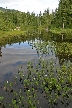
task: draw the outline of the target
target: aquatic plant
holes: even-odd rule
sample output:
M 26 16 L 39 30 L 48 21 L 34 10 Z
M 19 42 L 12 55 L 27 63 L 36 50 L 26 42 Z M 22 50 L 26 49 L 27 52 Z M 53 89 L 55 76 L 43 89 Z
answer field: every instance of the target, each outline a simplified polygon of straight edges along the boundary
M 44 105 L 48 105 L 47 108 L 50 107 L 55 107 L 59 105 L 65 107 L 70 107 L 72 100 L 72 66 L 71 62 L 68 62 L 68 60 L 71 60 L 72 51 L 72 47 L 71 43 L 67 43 L 65 42 L 59 43 L 52 41 L 45 41 L 47 42 L 40 40 L 33 40 L 29 41 L 30 46 L 32 46 L 32 50 L 35 46 L 38 55 L 39 57 L 38 61 L 30 62 L 30 60 L 27 64 L 27 70 L 28 71 L 24 72 L 25 70 L 22 71 L 22 66 L 20 67 L 18 71 L 18 75 L 16 76 L 15 77 L 13 82 L 6 81 L 6 82 L 3 88 L 4 96 L 1 96 L 0 99 L 0 104 L 1 108 L 38 108 L 42 107 L 42 103 L 45 101 Z M 57 65 L 56 61 L 52 59 L 43 58 L 41 57 L 45 57 L 48 55 L 54 55 L 59 58 L 60 65 Z M 20 40 L 21 42 L 23 38 L 22 34 L 20 38 L 16 36 L 14 38 L 10 38 L 7 40 L 11 45 L 11 42 L 17 42 L 18 38 L 20 43 Z M 66 60 L 67 58 L 67 62 L 66 64 Z M 30 33 L 29 36 L 31 35 Z M 25 39 L 26 41 L 26 38 Z M 14 40 L 15 38 L 15 41 Z
M 45 60 L 40 57 L 38 61 L 38 64 L 33 63 L 29 62 L 28 61 L 27 68 L 27 75 L 25 76 L 23 72 L 24 71 L 19 70 L 18 72 L 19 76 L 15 76 L 15 81 L 13 82 L 12 83 L 7 81 L 4 87 L 4 92 L 8 93 L 11 98 L 11 102 L 10 100 L 8 104 L 4 104 L 2 104 L 6 102 L 6 98 L 4 101 L 3 97 L 0 97 L 1 102 L 0 103 L 1 107 L 3 108 L 3 105 L 7 108 L 7 107 L 16 108 L 24 108 L 22 107 L 29 108 L 40 108 L 41 106 L 40 101 L 41 103 L 41 98 L 46 99 L 46 101 L 48 104 L 48 106 L 52 107 L 56 106 L 60 103 L 62 107 L 62 103 L 65 106 L 70 106 L 70 102 L 72 102 L 72 71 L 72 64 L 67 65 L 63 65 L 60 67 L 55 67 L 56 64 L 54 62 L 52 58 L 49 62 L 49 60 Z M 5 96 L 4 97 L 5 99 Z

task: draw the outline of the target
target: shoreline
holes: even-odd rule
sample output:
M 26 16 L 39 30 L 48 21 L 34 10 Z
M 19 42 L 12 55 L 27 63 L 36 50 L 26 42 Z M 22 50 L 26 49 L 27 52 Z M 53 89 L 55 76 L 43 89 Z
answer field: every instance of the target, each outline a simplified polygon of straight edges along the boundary
M 27 31 L 29 31 L 29 28 L 28 30 L 24 30 L 23 32 L 23 30 L 19 30 L 9 31 L 0 31 L 0 40 L 2 38 L 3 39 L 7 37 L 12 37 L 17 36 L 26 35 Z M 63 35 L 61 34 L 70 35 L 72 34 L 72 29 L 61 29 L 53 28 L 55 29 L 50 29 L 47 31 L 52 33 L 53 34 Z M 45 28 L 41 28 L 41 29 L 37 28 L 39 29 L 37 30 L 42 30 L 40 31 L 45 30 Z
M 0 38 L 4 38 L 2 37 L 6 38 L 5 37 L 17 36 L 22 35 L 26 35 L 24 34 L 28 31 L 20 31 L 22 30 L 18 31 L 20 30 L 17 30 L 13 31 L 0 31 Z
M 72 29 L 55 29 L 57 28 L 49 30 L 51 33 L 61 35 L 63 34 L 67 35 L 71 35 L 72 31 Z

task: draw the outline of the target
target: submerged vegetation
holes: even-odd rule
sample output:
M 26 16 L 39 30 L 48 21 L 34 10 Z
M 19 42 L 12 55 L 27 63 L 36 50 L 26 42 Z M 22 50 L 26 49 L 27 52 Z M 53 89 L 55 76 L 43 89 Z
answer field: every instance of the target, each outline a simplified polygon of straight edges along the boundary
M 35 34 L 34 34 L 30 36 L 30 41 L 32 36 L 32 41 L 29 42 L 30 46 L 32 46 L 32 49 L 35 48 L 37 52 L 39 59 L 37 60 L 32 61 L 34 62 L 28 61 L 26 68 L 27 66 L 27 71 L 22 70 L 22 65 L 18 70 L 18 74 L 11 83 L 11 81 L 6 81 L 4 85 L 1 89 L 2 89 L 2 96 L 0 96 L 0 104 L 1 108 L 41 108 L 47 108 L 51 107 L 52 108 L 56 107 L 65 108 L 71 108 L 72 104 L 72 66 L 72 47 L 71 43 L 67 42 L 57 42 L 50 40 L 52 41 L 46 40 L 45 42 L 45 35 L 48 39 L 47 33 L 46 35 L 44 31 L 44 35 L 42 31 L 42 34 L 40 34 L 40 37 L 36 37 L 37 39 L 35 42 L 34 38 L 35 40 Z M 22 41 L 23 38 L 25 42 L 27 38 L 27 37 L 25 38 L 21 36 L 22 37 L 10 38 L 9 42 L 11 45 L 11 41 L 15 42 L 14 43 L 18 41 L 18 39 Z M 54 55 L 59 58 L 59 64 L 58 66 L 57 60 L 50 58 L 52 59 L 47 59 L 48 55 L 51 55 L 49 54 Z M 29 34 L 28 36 L 28 41 L 29 39 Z M 43 38 L 41 37 L 42 35 L 43 37 Z M 8 40 L 7 41 L 8 43 Z
M 60 67 L 56 66 L 56 63 L 52 60 L 54 59 L 49 60 L 45 60 L 40 57 L 38 61 L 38 64 L 34 62 L 35 63 L 28 62 L 27 67 L 27 75 L 24 75 L 24 73 L 20 68 L 18 72 L 19 76 L 15 76 L 15 78 L 14 82 L 6 82 L 4 87 L 3 89 L 6 95 L 6 97 L 0 97 L 0 104 L 2 108 L 34 108 L 43 108 L 41 104 L 41 100 L 42 102 L 46 108 L 48 108 L 50 106 L 52 108 L 56 106 L 59 107 L 59 105 L 65 107 L 69 107 L 71 108 L 72 96 L 72 64 L 67 65 L 63 65 Z M 6 100 L 7 96 L 11 97 L 10 98 L 7 102 Z

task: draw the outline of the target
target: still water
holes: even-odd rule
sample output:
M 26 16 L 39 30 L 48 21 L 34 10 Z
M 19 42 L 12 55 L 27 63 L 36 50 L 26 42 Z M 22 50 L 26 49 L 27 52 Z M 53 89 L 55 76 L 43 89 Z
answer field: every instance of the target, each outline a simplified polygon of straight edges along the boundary
M 50 43 L 57 41 L 55 40 L 50 38 L 51 37 L 53 36 L 47 33 L 43 33 L 41 34 L 38 36 L 28 36 L 24 38 L 25 37 L 18 38 L 16 37 L 15 39 L 15 37 L 7 39 L 6 40 L 5 42 L 1 42 L 0 45 L 1 43 L 0 51 L 1 49 L 0 53 L 1 57 L 0 55 L 0 82 L 3 82 L 7 80 L 11 80 L 15 75 L 17 75 L 18 70 L 21 65 L 22 65 L 22 66 L 25 72 L 26 70 L 26 66 L 28 61 L 33 61 L 38 59 L 41 55 L 37 53 L 37 49 L 34 45 L 34 43 L 48 42 L 47 41 Z M 53 46 L 52 44 L 50 47 L 49 53 L 45 58 L 45 54 L 43 55 L 44 59 L 49 59 L 53 58 L 57 64 L 58 66 L 59 64 L 60 59 L 59 61 L 59 59 L 63 58 L 62 56 L 60 57 L 61 56 L 56 56 L 55 51 L 54 53 L 54 50 L 52 54 L 51 49 L 52 51 L 51 46 Z M 60 40 L 61 42 L 61 38 L 59 36 L 59 39 L 57 39 L 58 41 Z M 58 43 L 60 42 L 56 42 L 56 44 Z M 67 58 L 68 57 L 64 58 L 67 59 Z M 70 58 L 71 60 L 71 57 Z
M 37 54 L 35 48 L 33 50 L 32 47 L 28 44 L 27 40 L 26 42 L 22 43 L 24 42 L 19 43 L 21 44 L 17 43 L 10 45 L 7 44 L 5 48 L 3 46 L 1 49 L 2 53 L 2 57 L 0 59 L 0 82 L 5 80 L 9 80 L 7 79 L 10 78 L 15 75 L 17 74 L 18 69 L 21 64 L 23 65 L 24 69 L 25 70 L 27 62 L 29 61 L 33 61 L 32 60 L 37 58 Z
M 71 62 L 72 62 L 72 42 L 63 41 L 61 37 L 57 36 L 54 37 L 52 33 L 52 35 L 46 32 L 44 32 L 42 33 L 37 35 L 33 35 L 31 36 L 27 35 L 26 37 L 14 37 L 8 38 L 3 41 L 0 41 L 0 85 L 1 85 L 0 89 L 1 91 L 2 89 L 2 85 L 7 81 L 13 81 L 14 77 L 14 76 L 18 75 L 18 71 L 20 68 L 21 67 L 22 71 L 23 69 L 24 75 L 25 75 L 27 71 L 27 64 L 30 60 L 30 62 L 35 62 L 36 64 L 38 60 L 41 56 L 44 59 L 48 60 L 53 59 L 56 66 L 61 66 L 63 62 L 64 63 L 67 64 Z M 38 95 L 40 98 L 41 96 L 40 101 L 40 106 L 43 106 L 40 108 L 48 108 L 47 100 L 44 97 L 40 92 Z M 0 95 L 6 95 L 5 92 L 0 91 Z M 6 97 L 7 102 L 9 102 L 9 99 Z M 55 108 L 61 108 L 60 105 L 57 107 Z M 20 84 L 19 87 L 21 86 Z M 63 106 L 62 108 L 64 108 Z

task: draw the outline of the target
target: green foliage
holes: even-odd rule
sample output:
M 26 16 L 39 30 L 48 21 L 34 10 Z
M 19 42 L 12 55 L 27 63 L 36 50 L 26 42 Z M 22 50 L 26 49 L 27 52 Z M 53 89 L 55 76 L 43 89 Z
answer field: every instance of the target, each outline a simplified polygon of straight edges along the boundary
M 43 29 L 45 30 L 51 28 L 51 29 L 56 28 L 67 28 L 65 29 L 70 28 L 72 28 L 72 1 L 70 0 L 59 0 L 58 8 L 55 9 L 55 12 L 52 11 L 51 15 L 49 12 L 49 8 L 46 9 L 43 13 L 40 11 L 41 12 L 37 15 L 36 16 L 34 12 L 31 12 L 33 13 L 27 12 L 28 13 L 17 11 L 19 10 L 12 10 L 5 8 L 7 9 L 0 8 L 1 9 L 0 14 L 0 30 L 5 31 L 11 31 L 9 30 L 13 31 L 14 29 L 19 30 L 33 30 L 37 29 L 41 30 Z M 18 26 L 19 28 L 19 29 L 17 28 Z
M 72 28 L 72 23 L 71 25 L 72 21 L 72 1 L 70 0 L 59 0 L 59 4 L 58 7 L 53 14 L 54 17 L 52 21 L 52 26 L 55 27 L 59 28 L 63 28 L 63 23 L 64 25 L 64 27 L 67 28 Z
M 33 30 L 39 28 L 46 28 L 50 26 L 51 20 L 51 15 L 49 15 L 49 9 L 45 10 L 42 16 L 41 10 L 39 15 L 35 15 L 35 14 L 33 11 L 32 13 L 28 12 L 27 13 L 18 11 L 16 10 L 4 9 L 6 10 L 2 12 L 1 10 L 0 15 L 0 30 L 6 31 L 10 31 L 11 29 L 11 31 L 18 28 L 15 27 L 21 27 L 18 29 L 22 30 L 26 30 L 33 29 Z
M 27 76 L 22 75 L 24 74 L 21 70 L 21 68 L 18 73 L 19 75 L 16 80 L 12 83 L 14 84 L 9 83 L 7 80 L 5 87 L 4 86 L 6 93 L 4 94 L 8 93 L 11 97 L 12 94 L 11 101 L 10 100 L 9 104 L 4 104 L 6 103 L 4 102 L 8 100 L 3 101 L 2 102 L 3 98 L 4 97 L 0 97 L 1 103 L 1 107 L 3 108 L 3 103 L 5 107 L 7 106 L 9 108 L 24 108 L 22 107 L 29 108 L 38 108 L 36 107 L 40 108 L 41 107 L 40 104 L 40 100 L 41 98 L 46 99 L 46 104 L 47 102 L 49 106 L 55 107 L 59 102 L 64 104 L 65 102 L 68 103 L 67 107 L 69 104 L 69 102 L 72 98 L 71 94 L 72 92 L 72 64 L 67 65 L 67 66 L 63 64 L 60 68 L 56 66 L 56 69 L 54 69 L 55 64 L 53 60 L 54 59 L 48 60 L 44 60 L 41 56 L 38 60 L 38 64 L 34 63 L 28 62 L 27 67 Z M 20 89 L 18 89 L 18 82 L 20 86 Z M 9 85 L 11 84 L 11 86 Z M 61 105 L 62 107 L 62 104 Z
M 29 42 L 30 46 L 34 47 L 36 49 L 38 56 L 39 54 L 39 59 L 36 60 L 32 62 L 29 61 L 27 64 L 27 71 L 25 71 L 24 73 L 24 69 L 22 69 L 22 64 L 19 68 L 17 77 L 16 75 L 13 81 L 12 79 L 13 82 L 11 82 L 7 81 L 2 89 L 5 94 L 4 93 L 4 97 L 0 97 L 0 107 L 2 108 L 6 107 L 7 108 L 40 108 L 41 106 L 41 104 L 40 103 L 45 101 L 44 105 L 47 105 L 48 103 L 49 107 L 56 107 L 58 104 L 62 106 L 61 107 L 67 106 L 68 107 L 70 106 L 70 102 L 72 102 L 72 67 L 72 63 L 70 63 L 70 61 L 72 57 L 72 44 L 70 43 L 63 42 L 61 43 L 53 41 L 44 41 L 44 38 L 42 38 L 42 36 L 45 37 L 45 33 L 46 32 L 42 33 L 41 37 L 38 38 L 38 40 Z M 16 43 L 24 41 L 29 40 L 29 33 L 26 38 L 22 36 L 20 37 L 15 36 L 8 39 L 6 44 L 8 43 L 10 46 L 12 43 Z M 59 58 L 60 65 L 58 67 L 58 61 L 57 61 L 54 59 L 47 59 L 47 56 L 44 60 L 42 57 L 49 55 L 51 54 L 54 55 Z M 5 42 L 3 40 L 5 46 L 6 39 Z M 30 35 L 30 40 L 32 40 L 31 37 Z M 26 39 L 27 40 L 22 40 L 22 39 Z M 32 33 L 33 34 L 34 36 L 36 35 Z M 37 33 L 36 36 L 38 36 Z M 34 37 L 33 41 L 35 39 Z M 3 45 L 4 44 L 0 45 L 3 46 Z M 66 61 L 67 59 L 67 63 Z M 26 72 L 26 75 L 25 73 Z

